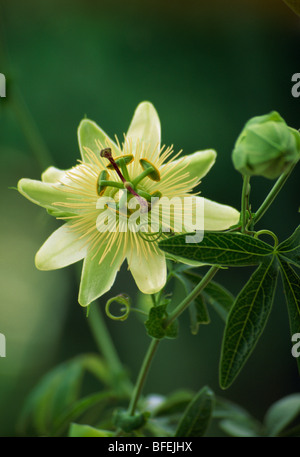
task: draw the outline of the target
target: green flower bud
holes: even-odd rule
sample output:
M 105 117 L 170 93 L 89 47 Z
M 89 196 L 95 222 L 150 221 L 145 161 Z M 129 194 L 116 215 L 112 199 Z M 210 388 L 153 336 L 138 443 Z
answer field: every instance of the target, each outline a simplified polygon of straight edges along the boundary
M 263 176 L 270 179 L 275 179 L 293 162 L 300 158 L 300 135 L 298 131 L 289 127 L 283 119 L 277 112 L 274 111 L 266 115 L 254 117 L 247 122 L 237 140 L 232 154 L 232 158 L 235 168 L 244 175 L 252 176 L 253 175 Z

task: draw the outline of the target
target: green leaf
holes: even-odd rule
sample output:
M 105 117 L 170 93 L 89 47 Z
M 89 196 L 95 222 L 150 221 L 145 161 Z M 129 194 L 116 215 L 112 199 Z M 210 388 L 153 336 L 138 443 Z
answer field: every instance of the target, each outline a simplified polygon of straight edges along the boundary
M 179 235 L 168 238 L 159 242 L 159 248 L 166 252 L 180 257 L 186 259 L 212 265 L 237 266 L 242 266 L 255 265 L 260 263 L 273 252 L 273 247 L 264 242 L 251 236 L 237 233 L 207 232 L 204 236 L 203 240 L 199 243 L 186 243 L 186 235 Z
M 80 417 L 85 413 L 91 409 L 97 407 L 97 412 L 99 416 L 106 407 L 116 405 L 117 398 L 115 393 L 111 391 L 102 391 L 98 393 L 94 393 L 82 398 L 75 402 L 66 409 L 63 414 L 60 415 L 54 423 L 55 436 L 61 436 L 65 431 L 69 424 Z
M 252 426 L 252 424 L 247 421 L 242 419 L 241 418 L 239 422 L 233 420 L 227 419 L 229 420 L 225 420 L 221 421 L 219 425 L 222 430 L 229 435 L 233 437 L 256 437 L 260 436 L 256 428 Z
M 222 397 L 217 397 L 216 400 L 214 409 L 213 414 L 213 419 L 235 419 L 239 420 L 241 418 L 245 419 L 245 418 L 249 419 L 252 418 L 246 409 L 235 403 Z
M 181 419 L 175 434 L 175 437 L 203 437 L 209 425 L 211 419 L 214 403 L 214 394 L 209 387 L 205 386 L 200 391 L 189 404 L 186 409 Z
M 295 393 L 297 394 L 292 394 L 283 398 L 272 405 L 267 412 L 265 418 L 265 425 L 269 436 L 276 436 L 283 430 L 295 419 L 300 415 L 300 393 Z
M 284 289 L 287 305 L 289 317 L 289 321 L 291 333 L 292 337 L 296 333 L 300 332 L 300 278 L 297 274 L 289 264 L 283 261 L 280 255 L 279 260 L 281 275 L 283 283 Z M 300 357 L 298 356 L 297 361 L 299 373 L 300 373 Z
M 188 309 L 189 310 L 190 322 L 191 334 L 196 335 L 199 329 L 199 325 L 208 324 L 210 323 L 210 318 L 204 298 L 203 294 L 199 294 L 191 303 Z M 186 296 L 191 292 L 193 285 L 187 278 L 186 276 L 181 273 L 176 273 L 172 276 L 179 279 L 184 286 L 184 290 Z
M 155 339 L 170 338 L 176 338 L 178 333 L 178 322 L 174 321 L 171 325 L 166 328 L 164 326 L 166 318 L 169 316 L 166 311 L 167 303 L 162 305 L 156 306 L 151 308 L 149 314 L 148 318 L 145 322 L 145 326 L 147 330 L 148 335 Z
M 230 310 L 234 302 L 234 296 L 225 288 L 219 284 L 213 281 L 211 281 L 205 288 L 202 294 L 207 302 L 212 306 L 222 319 L 226 322 L 227 317 Z M 203 277 L 194 272 L 186 271 L 185 274 L 187 278 L 195 284 L 199 283 Z
M 267 262 L 262 263 L 253 274 L 242 290 L 239 294 L 229 314 L 224 334 L 222 346 L 220 366 L 220 386 L 224 389 L 230 386 L 240 371 L 253 350 L 266 324 L 273 302 L 278 273 L 277 260 L 275 256 Z
M 109 380 L 108 370 L 105 365 L 99 357 L 90 354 L 86 354 L 75 358 L 60 365 L 50 372 L 45 375 L 31 393 L 26 401 L 19 420 L 19 428 L 22 433 L 27 433 L 41 435 L 53 435 L 56 431 L 56 424 L 62 423 L 60 418 L 64 416 L 66 411 L 78 400 L 80 393 L 83 375 L 85 371 L 90 371 L 105 383 Z
M 187 405 L 192 401 L 193 395 L 190 391 L 184 390 L 179 390 L 181 391 L 176 391 L 172 393 L 155 409 L 154 414 L 155 417 L 168 416 L 179 413 L 186 409 Z
M 300 225 L 299 225 L 292 235 L 286 240 L 280 244 L 277 248 L 277 250 L 280 255 L 284 260 L 297 266 L 298 267 L 300 267 Z
M 215 406 L 213 413 L 213 419 L 221 419 L 219 425 L 222 430 L 226 433 L 231 436 L 241 436 L 245 437 L 250 436 L 258 436 L 262 435 L 262 424 L 250 415 L 249 412 L 240 406 L 226 399 L 222 398 L 217 398 Z
M 72 423 L 70 427 L 69 433 L 68 437 L 112 437 L 116 434 L 115 433 L 111 431 L 99 429 L 87 425 Z
M 198 324 L 209 324 L 210 322 L 210 317 L 203 297 L 201 294 L 196 297 L 195 302 L 196 316 L 196 320 Z

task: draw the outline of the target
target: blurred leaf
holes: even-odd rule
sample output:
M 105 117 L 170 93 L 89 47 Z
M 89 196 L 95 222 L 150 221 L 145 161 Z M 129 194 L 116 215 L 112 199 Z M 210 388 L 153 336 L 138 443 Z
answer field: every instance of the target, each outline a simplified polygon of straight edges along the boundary
M 60 365 L 44 376 L 28 397 L 22 410 L 19 425 L 23 434 L 33 429 L 33 433 L 39 435 L 50 435 L 54 433 L 54 425 L 65 412 L 79 397 L 84 371 L 90 371 L 105 383 L 109 378 L 107 368 L 101 359 L 97 356 L 90 354 L 86 354 L 75 358 Z
M 292 394 L 283 398 L 272 405 L 267 412 L 265 418 L 265 425 L 269 436 L 276 436 L 283 430 L 295 419 L 300 415 L 300 393 L 295 393 L 297 394 Z
M 285 3 L 299 16 L 300 16 L 300 4 L 299 0 L 284 0 Z
M 68 437 L 112 437 L 116 434 L 115 433 L 107 430 L 98 429 L 90 426 L 89 425 L 85 425 L 73 423 L 70 427 L 69 433 Z
M 245 421 L 241 419 L 239 422 L 237 421 L 232 420 L 228 419 L 229 420 L 225 420 L 221 421 L 219 425 L 222 430 L 229 435 L 235 437 L 256 437 L 261 436 L 257 433 L 256 429 L 254 429 L 253 430 L 251 422 Z
M 300 267 L 300 225 L 299 225 L 291 236 L 286 240 L 281 243 L 277 248 L 278 254 L 279 252 L 279 257 L 282 257 L 284 261 L 291 263 L 292 263 L 298 267 Z
M 289 264 L 285 262 L 279 257 L 280 270 L 283 283 L 288 310 L 291 335 L 293 336 L 295 333 L 300 332 L 300 278 Z M 298 369 L 300 374 L 300 357 L 297 358 Z
M 215 406 L 213 412 L 213 418 L 218 419 L 222 419 L 226 418 L 226 419 L 251 417 L 247 410 L 246 410 L 239 405 L 235 403 L 223 398 L 217 397 L 215 402 Z
M 166 416 L 175 414 L 180 413 L 184 410 L 193 398 L 193 393 L 189 391 L 185 390 L 179 390 L 181 391 L 176 391 L 171 394 L 155 409 L 154 414 L 155 417 Z
M 186 409 L 181 419 L 175 434 L 176 437 L 202 437 L 205 433 L 209 425 L 211 419 L 214 402 L 214 394 L 209 387 L 205 386 L 200 391 L 189 404 Z
M 110 391 L 103 391 L 105 392 L 95 393 L 87 396 L 78 400 L 68 407 L 58 418 L 53 425 L 54 427 L 55 435 L 61 435 L 65 430 L 70 423 L 75 420 L 81 416 L 91 408 L 97 406 L 99 416 L 104 408 L 110 405 L 115 406 L 116 405 L 117 397 L 115 393 Z
M 206 300 L 215 310 L 226 323 L 227 317 L 229 312 L 234 302 L 234 296 L 225 288 L 219 284 L 213 281 L 211 281 L 205 288 L 202 293 Z M 186 277 L 195 284 L 199 283 L 203 277 L 193 272 L 190 271 L 186 272 L 185 271 Z
M 300 437 L 300 424 L 298 425 L 296 425 L 296 426 L 289 429 L 285 429 L 282 433 L 279 434 L 280 437 Z
M 145 326 L 147 330 L 148 335 L 156 339 L 161 339 L 165 337 L 168 338 L 176 338 L 178 331 L 178 325 L 177 321 L 173 322 L 169 327 L 165 328 L 164 325 L 165 321 L 168 316 L 166 310 L 167 304 L 156 306 L 151 308 L 149 314 L 147 321 L 145 322 Z
M 241 436 L 245 437 L 250 436 L 260 436 L 262 428 L 262 425 L 248 413 L 245 409 L 234 403 L 228 400 L 221 398 L 217 398 L 213 414 L 213 419 L 222 419 L 219 424 L 220 427 L 223 431 L 231 436 Z
M 179 235 L 168 238 L 159 242 L 159 247 L 164 251 L 181 257 L 190 260 L 212 265 L 239 266 L 255 265 L 263 261 L 265 257 L 270 255 L 274 251 L 271 246 L 264 242 L 251 236 L 237 233 L 229 233 L 207 232 L 200 243 L 186 243 L 186 235 Z
M 230 386 L 240 371 L 253 350 L 260 336 L 264 329 L 272 307 L 278 274 L 277 264 L 277 260 L 275 256 L 268 261 L 261 264 L 254 273 L 239 294 L 229 314 L 224 333 L 220 364 L 220 386 L 224 389 Z

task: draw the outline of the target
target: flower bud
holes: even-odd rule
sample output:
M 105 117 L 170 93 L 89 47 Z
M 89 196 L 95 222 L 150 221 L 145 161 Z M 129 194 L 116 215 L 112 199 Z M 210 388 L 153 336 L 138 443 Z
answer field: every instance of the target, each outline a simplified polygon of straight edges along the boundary
M 263 176 L 270 179 L 275 179 L 293 162 L 300 158 L 300 135 L 298 131 L 292 128 L 288 127 L 286 123 L 278 113 L 274 111 L 266 115 L 254 117 L 247 122 L 237 140 L 232 154 L 232 158 L 235 168 L 243 174 L 250 176 L 254 175 Z

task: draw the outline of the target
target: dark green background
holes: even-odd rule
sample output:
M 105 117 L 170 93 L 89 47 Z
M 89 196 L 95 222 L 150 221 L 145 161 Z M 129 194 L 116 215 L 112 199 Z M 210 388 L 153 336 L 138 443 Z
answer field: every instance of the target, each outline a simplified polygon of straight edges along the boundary
M 0 435 L 14 434 L 16 419 L 25 396 L 40 377 L 59 362 L 79 353 L 96 350 L 83 311 L 77 303 L 78 286 L 74 267 L 54 272 L 39 272 L 34 267 L 34 255 L 42 243 L 59 223 L 49 217 L 43 209 L 34 206 L 8 187 L 15 186 L 20 177 L 39 178 L 42 170 L 52 164 L 64 169 L 72 166 L 79 157 L 76 130 L 83 115 L 93 119 L 110 135 L 126 132 L 136 104 L 149 99 L 155 106 L 161 119 L 163 144 L 174 144 L 175 151 L 182 148 L 186 154 L 205 148 L 215 148 L 218 152 L 218 161 L 200 187 L 203 196 L 240 208 L 241 176 L 232 168 L 231 153 L 236 138 L 247 119 L 276 109 L 293 128 L 300 128 L 300 100 L 291 96 L 291 76 L 299 70 L 300 21 L 281 1 L 219 1 L 210 3 L 188 0 L 184 2 L 154 1 L 111 2 L 65 1 L 12 1 L 1 7 L 1 54 L 0 71 L 7 76 L 7 98 L 0 99 L 1 207 L 1 252 L 0 275 L 1 287 L 0 330 L 7 338 L 7 357 L 0 359 Z M 296 362 L 291 355 L 291 345 L 286 308 L 280 284 L 272 314 L 264 334 L 240 376 L 231 388 L 223 394 L 218 387 L 218 364 L 223 324 L 212 311 L 212 324 L 201 328 L 197 336 L 190 335 L 187 315 L 180 318 L 180 334 L 178 340 L 162 342 L 149 376 L 145 391 L 164 394 L 182 387 L 197 390 L 206 383 L 217 393 L 238 402 L 260 418 L 272 402 L 300 388 Z M 273 229 L 282 241 L 299 225 L 299 172 L 297 168 L 272 208 L 261 221 L 258 228 Z M 107 322 L 121 358 L 134 380 L 149 341 L 142 324 L 133 316 L 124 323 Z M 251 269 L 222 271 L 217 278 L 234 293 L 239 292 Z M 252 206 L 256 209 L 271 186 L 271 181 L 255 178 L 252 182 Z M 124 266 L 111 292 L 135 293 L 134 282 Z M 32 127 L 24 113 L 25 102 L 46 146 L 32 142 Z

